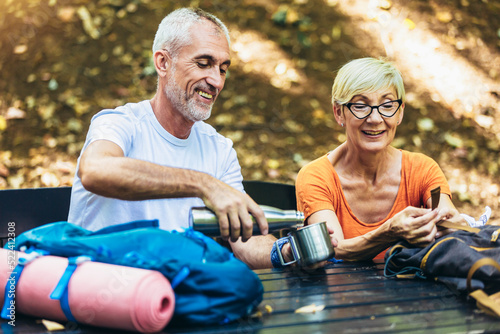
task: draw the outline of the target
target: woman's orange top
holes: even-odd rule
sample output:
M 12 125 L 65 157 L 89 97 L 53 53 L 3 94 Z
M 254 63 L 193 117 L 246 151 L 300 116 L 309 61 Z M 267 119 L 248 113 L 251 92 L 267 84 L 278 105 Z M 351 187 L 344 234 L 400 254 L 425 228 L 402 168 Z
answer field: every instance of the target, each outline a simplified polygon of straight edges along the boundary
M 356 237 L 376 229 L 396 214 L 409 206 L 424 207 L 426 202 L 431 196 L 430 191 L 438 186 L 442 187 L 440 192 L 451 196 L 451 192 L 445 176 L 436 162 L 423 154 L 402 150 L 402 160 L 401 181 L 396 199 L 391 210 L 386 218 L 378 222 L 369 224 L 361 221 L 353 214 L 343 192 L 339 177 L 326 155 L 309 163 L 300 170 L 296 183 L 296 193 L 298 210 L 304 212 L 305 218 L 320 210 L 333 210 L 338 218 L 344 234 L 345 239 Z M 383 258 L 383 252 L 375 258 Z

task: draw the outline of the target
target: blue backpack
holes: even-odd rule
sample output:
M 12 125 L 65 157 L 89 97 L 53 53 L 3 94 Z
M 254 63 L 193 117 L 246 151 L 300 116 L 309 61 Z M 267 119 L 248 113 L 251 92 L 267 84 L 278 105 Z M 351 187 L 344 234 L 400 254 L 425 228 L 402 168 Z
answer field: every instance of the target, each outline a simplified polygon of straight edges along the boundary
M 41 226 L 28 231 L 16 237 L 15 250 L 34 249 L 44 251 L 51 255 L 66 257 L 89 256 L 94 261 L 155 270 L 159 271 L 170 281 L 175 293 L 175 309 L 172 321 L 194 324 L 221 324 L 233 321 L 250 314 L 262 300 L 263 287 L 259 278 L 247 265 L 235 258 L 231 252 L 213 240 L 196 231 L 189 229 L 184 232 L 171 232 L 159 229 L 157 220 L 134 222 L 112 226 L 93 232 L 67 222 L 57 222 Z M 13 244 L 8 244 L 4 247 L 12 248 Z

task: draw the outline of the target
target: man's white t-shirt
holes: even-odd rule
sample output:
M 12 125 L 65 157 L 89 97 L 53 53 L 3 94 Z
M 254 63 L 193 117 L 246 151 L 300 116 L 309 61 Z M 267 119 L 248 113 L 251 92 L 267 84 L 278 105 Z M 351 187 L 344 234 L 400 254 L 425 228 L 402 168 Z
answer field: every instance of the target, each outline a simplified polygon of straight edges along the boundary
M 109 140 L 121 147 L 126 157 L 144 160 L 166 166 L 189 169 L 206 173 L 228 184 L 238 190 L 243 191 L 241 170 L 236 153 L 232 146 L 232 141 L 217 133 L 213 127 L 203 122 L 195 122 L 188 139 L 179 139 L 167 132 L 156 119 L 149 101 L 144 101 L 137 103 L 130 103 L 115 109 L 107 109 L 100 112 L 93 117 L 82 152 L 95 140 Z M 135 201 L 127 201 L 100 196 L 83 189 L 78 173 L 80 157 L 72 188 L 71 201 L 68 221 L 90 230 L 96 230 L 108 226 L 138 220 L 158 219 L 162 229 L 171 230 L 180 230 L 189 226 L 189 213 L 192 206 L 205 206 L 201 198 L 182 198 Z

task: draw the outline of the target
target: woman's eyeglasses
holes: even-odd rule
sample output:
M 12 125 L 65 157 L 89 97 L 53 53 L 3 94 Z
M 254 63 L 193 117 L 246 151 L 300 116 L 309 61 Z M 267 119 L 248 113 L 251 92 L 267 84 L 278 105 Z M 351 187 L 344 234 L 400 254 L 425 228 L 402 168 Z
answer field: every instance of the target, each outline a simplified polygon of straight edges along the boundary
M 402 104 L 402 99 L 397 99 L 399 100 L 394 100 L 386 102 L 377 106 L 371 106 L 366 104 L 358 103 L 348 103 L 344 104 L 351 112 L 356 118 L 361 119 L 366 118 L 372 113 L 373 109 L 377 109 L 381 116 L 388 118 L 394 116 Z

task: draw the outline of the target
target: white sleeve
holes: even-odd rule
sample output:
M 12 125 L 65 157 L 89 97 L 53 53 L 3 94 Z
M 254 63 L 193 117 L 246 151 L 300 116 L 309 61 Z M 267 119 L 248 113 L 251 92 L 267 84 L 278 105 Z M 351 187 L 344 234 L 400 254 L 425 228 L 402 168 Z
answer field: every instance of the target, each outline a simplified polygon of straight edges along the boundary
M 132 145 L 135 129 L 132 121 L 129 116 L 124 112 L 115 109 L 113 110 L 104 110 L 95 115 L 92 119 L 88 133 L 84 149 L 93 142 L 99 140 L 108 140 L 120 146 L 126 156 Z
M 237 156 L 236 151 L 231 146 L 227 157 L 223 174 L 221 176 L 220 180 L 231 186 L 239 191 L 244 192 L 243 185 L 242 183 L 243 179 L 241 172 L 241 168 Z

